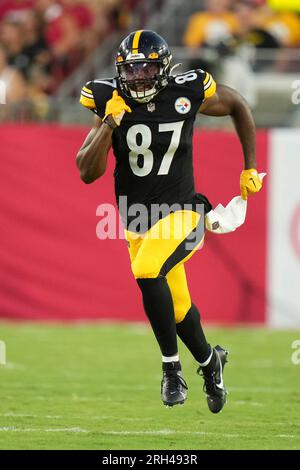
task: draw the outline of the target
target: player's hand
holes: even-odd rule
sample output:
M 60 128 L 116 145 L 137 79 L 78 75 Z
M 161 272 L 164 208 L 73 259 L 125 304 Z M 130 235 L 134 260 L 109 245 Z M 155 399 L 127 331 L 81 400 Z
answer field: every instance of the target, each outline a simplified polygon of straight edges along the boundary
M 248 195 L 250 195 L 259 192 L 262 187 L 262 183 L 263 179 L 266 174 L 261 172 L 259 175 L 256 169 L 246 169 L 248 170 L 243 170 L 240 176 L 240 186 L 242 199 L 247 200 Z
M 126 111 L 127 112 L 132 113 L 131 109 L 126 103 L 122 97 L 118 95 L 118 91 L 114 89 L 112 98 L 106 103 L 105 115 L 103 120 L 105 121 L 110 115 L 116 125 L 116 126 L 120 126 L 123 117 Z

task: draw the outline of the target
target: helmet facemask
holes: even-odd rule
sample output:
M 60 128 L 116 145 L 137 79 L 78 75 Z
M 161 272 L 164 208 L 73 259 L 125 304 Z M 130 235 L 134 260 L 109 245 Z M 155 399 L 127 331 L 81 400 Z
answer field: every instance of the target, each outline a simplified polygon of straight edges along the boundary
M 133 60 L 116 63 L 119 76 L 121 89 L 124 93 L 131 98 L 141 103 L 149 102 L 155 96 L 167 85 L 170 66 L 170 57 L 165 57 L 159 60 Z

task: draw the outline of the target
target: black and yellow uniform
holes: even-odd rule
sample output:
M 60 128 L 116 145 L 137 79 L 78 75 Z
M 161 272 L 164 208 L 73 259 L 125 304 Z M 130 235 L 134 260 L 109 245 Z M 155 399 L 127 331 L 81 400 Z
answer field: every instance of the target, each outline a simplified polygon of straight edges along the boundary
M 203 227 L 199 235 L 199 227 L 204 225 L 200 214 L 194 210 L 184 210 L 183 204 L 200 204 L 205 201 L 195 193 L 192 156 L 192 141 L 193 127 L 196 115 L 204 99 L 213 96 L 216 90 L 216 85 L 211 75 L 201 70 L 194 70 L 169 78 L 168 85 L 148 103 L 139 103 L 123 94 L 117 78 L 90 81 L 82 89 L 80 103 L 96 113 L 100 118 L 104 118 L 106 102 L 112 97 L 113 90 L 117 89 L 119 94 L 132 109 L 132 113 L 125 113 L 121 126 L 115 129 L 112 138 L 112 144 L 116 162 L 114 174 L 117 204 L 121 195 L 127 197 L 127 209 L 134 204 L 143 204 L 149 209 L 149 215 L 138 235 L 131 228 L 131 224 L 136 215 L 130 215 L 119 206 L 121 216 L 126 228 L 125 233 L 129 248 L 132 270 L 136 279 L 145 279 L 166 277 L 172 296 L 176 322 L 181 322 L 191 307 L 191 302 L 183 263 L 188 260 L 203 242 Z M 152 204 L 180 204 L 179 209 L 162 217 L 156 216 L 150 218 Z M 197 230 L 198 236 L 193 244 L 186 248 L 186 240 Z M 182 223 L 182 236 L 175 235 L 175 227 Z M 166 226 L 172 227 L 168 237 L 161 236 Z
M 141 104 L 123 94 L 118 84 L 118 79 L 96 80 L 89 82 L 83 87 L 80 101 L 86 107 L 94 111 L 100 118 L 104 118 L 106 102 L 112 97 L 113 89 L 117 89 L 119 94 L 132 109 L 132 113 L 126 113 L 122 121 L 122 125 L 114 131 L 112 142 L 116 163 L 114 174 L 115 184 L 115 192 L 118 203 L 120 196 L 126 196 L 128 207 L 136 203 L 142 203 L 150 210 L 152 204 L 191 203 L 195 194 L 192 158 L 192 138 L 193 126 L 196 114 L 204 99 L 213 95 L 216 89 L 216 85 L 211 75 L 200 70 L 196 70 L 170 78 L 168 85 L 150 102 Z M 127 214 L 120 208 L 121 216 L 126 228 L 134 217 Z
M 216 93 L 216 85 L 211 75 L 199 69 L 170 77 L 172 55 L 166 41 L 153 30 L 139 30 L 130 33 L 120 44 L 115 61 L 118 77 L 88 82 L 82 89 L 80 103 L 95 113 L 112 129 L 112 145 L 116 161 L 114 174 L 117 203 L 125 228 L 125 234 L 128 244 L 132 270 L 142 294 L 144 309 L 161 350 L 163 375 L 161 383 L 161 397 L 164 404 L 168 406 L 183 404 L 187 397 L 187 385 L 182 376 L 177 343 L 178 335 L 196 360 L 205 377 L 205 390 L 208 395 L 208 405 L 212 412 L 220 412 L 226 400 L 226 392 L 223 386 L 222 372 L 226 358 L 226 351 L 219 347 L 225 360 L 207 343 L 197 308 L 191 301 L 186 278 L 184 264 L 204 242 L 204 213 L 212 210 L 209 202 L 203 195 L 195 193 L 192 158 L 192 141 L 194 120 L 203 101 Z M 100 132 L 95 137 L 106 142 L 110 134 Z M 92 151 L 91 156 L 97 157 Z

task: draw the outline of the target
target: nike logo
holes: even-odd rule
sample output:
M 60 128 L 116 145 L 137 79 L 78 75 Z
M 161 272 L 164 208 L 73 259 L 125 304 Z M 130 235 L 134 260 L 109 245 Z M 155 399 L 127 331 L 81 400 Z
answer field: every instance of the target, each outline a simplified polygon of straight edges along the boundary
M 256 186 L 255 182 L 253 178 L 250 178 L 249 181 L 252 181 L 255 188 L 256 188 Z
M 217 383 L 216 386 L 217 387 L 220 389 L 224 390 L 223 376 L 222 373 L 222 364 L 218 353 L 218 359 L 220 366 L 220 379 L 221 379 L 218 385 Z

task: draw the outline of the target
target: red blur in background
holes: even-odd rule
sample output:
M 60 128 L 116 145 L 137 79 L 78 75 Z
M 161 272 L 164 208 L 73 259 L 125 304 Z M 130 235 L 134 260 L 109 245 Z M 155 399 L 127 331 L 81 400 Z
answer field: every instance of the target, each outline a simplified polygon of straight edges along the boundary
M 2 182 L 0 188 L 1 208 L 0 263 L 0 317 L 10 319 L 60 321 L 104 319 L 126 321 L 145 321 L 140 292 L 131 273 L 127 246 L 124 240 L 99 240 L 96 236 L 96 226 L 100 219 L 96 215 L 97 205 L 108 202 L 115 204 L 113 182 L 114 157 L 110 154 L 108 169 L 103 178 L 89 186 L 81 182 L 75 163 L 75 156 L 88 131 L 88 128 L 27 125 L 22 126 L 2 125 L 0 129 Z M 240 323 L 264 323 L 266 314 L 266 188 L 249 200 L 246 223 L 234 233 L 223 235 L 208 234 L 204 247 L 185 264 L 192 297 L 206 322 L 227 324 Z M 231 132 L 196 132 L 194 138 L 194 169 L 197 190 L 207 195 L 214 206 L 220 202 L 225 206 L 239 191 L 239 176 L 243 166 L 242 152 L 237 137 Z M 268 132 L 260 131 L 257 136 L 259 168 L 267 168 Z

